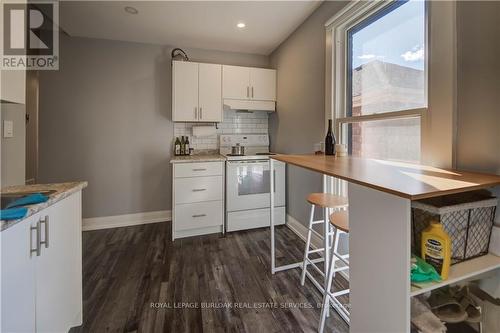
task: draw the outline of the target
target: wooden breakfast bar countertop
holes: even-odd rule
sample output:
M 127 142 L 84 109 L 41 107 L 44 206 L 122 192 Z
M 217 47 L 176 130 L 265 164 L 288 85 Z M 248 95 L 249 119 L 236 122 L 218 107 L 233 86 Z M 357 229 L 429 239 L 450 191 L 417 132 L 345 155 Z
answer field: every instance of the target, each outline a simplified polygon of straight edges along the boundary
M 486 188 L 500 185 L 500 176 L 487 174 L 457 171 L 415 164 L 353 157 L 349 156 L 342 157 L 319 155 L 274 155 L 270 158 L 283 162 L 360 185 L 368 187 L 412 200 L 422 199 Z

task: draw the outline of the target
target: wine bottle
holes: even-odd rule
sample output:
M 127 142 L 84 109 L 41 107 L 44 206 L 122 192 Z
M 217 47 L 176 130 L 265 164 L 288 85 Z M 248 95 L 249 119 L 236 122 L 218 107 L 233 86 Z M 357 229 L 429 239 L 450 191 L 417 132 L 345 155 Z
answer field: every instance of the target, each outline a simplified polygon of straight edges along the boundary
M 325 155 L 335 155 L 335 147 L 336 141 L 332 131 L 332 121 L 333 120 L 329 119 L 328 130 L 325 139 Z
M 180 155 L 185 155 L 185 143 L 184 136 L 181 136 L 181 142 Z
M 185 145 L 185 155 L 190 155 L 190 147 L 189 138 L 190 137 L 186 136 Z
M 174 146 L 174 154 L 177 156 L 179 156 L 181 152 L 181 143 L 179 139 L 179 137 L 176 137 L 175 143 Z

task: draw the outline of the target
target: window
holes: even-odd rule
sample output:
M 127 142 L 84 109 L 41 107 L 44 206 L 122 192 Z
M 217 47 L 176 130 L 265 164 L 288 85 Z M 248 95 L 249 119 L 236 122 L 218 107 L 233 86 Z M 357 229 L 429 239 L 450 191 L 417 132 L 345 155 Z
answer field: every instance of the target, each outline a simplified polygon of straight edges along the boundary
M 416 162 L 420 161 L 421 116 L 427 107 L 426 79 L 426 5 L 423 0 L 385 2 L 369 10 L 363 18 L 345 29 L 345 74 L 344 79 L 345 95 L 344 111 L 337 120 L 342 134 L 341 140 L 348 144 L 350 154 L 361 157 Z

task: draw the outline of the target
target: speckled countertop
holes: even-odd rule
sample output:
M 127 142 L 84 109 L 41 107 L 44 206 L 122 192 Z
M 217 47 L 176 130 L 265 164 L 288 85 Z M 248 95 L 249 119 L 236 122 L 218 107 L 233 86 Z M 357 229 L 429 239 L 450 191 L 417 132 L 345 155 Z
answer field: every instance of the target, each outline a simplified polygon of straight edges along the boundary
M 177 156 L 173 157 L 170 161 L 170 163 L 185 163 L 202 162 L 206 162 L 225 161 L 226 159 L 225 157 L 217 153 L 209 153 L 205 154 L 197 154 L 185 156 Z
M 0 220 L 0 231 L 5 230 L 14 225 L 26 219 L 40 211 L 71 195 L 76 192 L 80 191 L 88 185 L 88 183 L 84 181 L 82 182 L 73 182 L 50 184 L 23 185 L 6 187 L 1 190 L 1 194 L 5 194 L 39 192 L 55 190 L 56 192 L 49 195 L 49 200 L 43 203 L 26 206 L 28 209 L 28 213 L 24 218 L 15 220 Z

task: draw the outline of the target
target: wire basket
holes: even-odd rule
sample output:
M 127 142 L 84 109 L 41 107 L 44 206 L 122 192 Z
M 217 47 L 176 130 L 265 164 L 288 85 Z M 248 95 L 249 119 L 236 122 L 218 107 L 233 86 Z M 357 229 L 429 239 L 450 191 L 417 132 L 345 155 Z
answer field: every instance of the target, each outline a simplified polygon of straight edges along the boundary
M 484 255 L 488 253 L 491 231 L 493 226 L 497 202 L 496 198 L 486 191 L 476 191 L 472 192 L 451 195 L 412 202 L 412 252 L 421 256 L 421 235 L 423 230 L 429 225 L 432 220 L 439 221 L 452 240 L 452 256 L 451 263 L 454 264 Z

